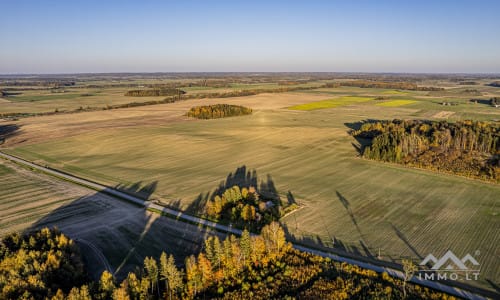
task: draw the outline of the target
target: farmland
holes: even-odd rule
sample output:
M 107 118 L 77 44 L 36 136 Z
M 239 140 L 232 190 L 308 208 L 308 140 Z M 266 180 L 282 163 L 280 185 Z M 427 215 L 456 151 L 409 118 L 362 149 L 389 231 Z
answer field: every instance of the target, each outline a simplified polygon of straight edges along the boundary
M 209 232 L 188 224 L 165 218 L 114 198 L 73 184 L 30 171 L 0 159 L 0 181 L 2 185 L 0 192 L 0 234 L 3 236 L 11 232 L 20 232 L 45 227 L 57 227 L 71 237 L 77 240 L 82 248 L 84 256 L 89 262 L 88 266 L 91 276 L 98 278 L 104 269 L 102 262 L 93 248 L 102 253 L 109 263 L 111 268 L 119 278 L 139 265 L 147 255 L 158 256 L 161 251 L 165 250 L 182 257 L 200 251 L 200 242 Z
M 402 256 L 419 260 L 431 253 L 439 257 L 451 248 L 460 258 L 479 249 L 480 256 L 482 285 L 487 286 L 486 279 L 497 283 L 500 278 L 497 247 L 499 240 L 500 186 L 457 176 L 361 159 L 357 148 L 362 145 L 348 133 L 362 121 L 394 119 L 447 119 L 453 121 L 472 117 L 478 120 L 500 119 L 500 111 L 482 103 L 471 103 L 463 88 L 449 82 L 441 83 L 431 82 L 446 87 L 446 91 L 437 92 L 348 87 L 311 89 L 284 93 L 264 93 L 251 96 L 214 99 L 197 99 L 173 103 L 106 111 L 97 111 L 37 117 L 3 122 L 20 126 L 17 134 L 7 139 L 3 150 L 32 161 L 139 194 L 159 203 L 197 214 L 197 207 L 209 198 L 217 188 L 241 182 L 255 182 L 260 190 L 276 189 L 283 202 L 293 198 L 300 207 L 281 219 L 291 240 L 311 246 L 332 248 L 352 254 L 399 262 Z M 100 246 L 114 267 L 118 267 L 123 259 L 118 253 L 117 247 L 132 248 L 148 223 L 154 221 L 153 229 L 175 237 L 181 233 L 165 229 L 158 220 L 150 213 L 128 211 L 128 205 L 111 201 L 108 197 L 96 194 L 107 199 L 94 202 L 108 204 L 109 212 L 99 214 L 96 220 L 118 220 L 110 224 L 91 227 L 83 233 L 86 239 L 95 234 L 92 242 Z M 216 104 L 240 105 L 253 109 L 252 115 L 213 120 L 192 120 L 184 115 L 191 107 Z M 151 229 L 139 245 L 154 245 L 145 250 L 136 250 L 142 254 L 160 251 Z M 69 232 L 75 232 L 80 218 L 70 213 L 68 218 L 60 222 L 60 227 Z M 480 86 L 484 98 L 500 93 L 492 87 Z M 245 89 L 251 85 L 240 84 L 207 89 Z M 75 211 L 91 215 L 92 207 L 82 208 L 76 201 Z M 40 102 L 74 101 L 49 98 L 21 104 L 28 105 Z M 38 208 L 32 213 L 42 216 L 58 206 L 51 206 L 45 210 Z M 115 96 L 118 101 L 127 101 L 122 88 Z M 441 102 L 457 102 L 455 106 L 443 106 Z M 5 110 L 10 110 L 14 102 L 9 102 Z M 197 92 L 206 87 L 190 88 Z M 83 196 L 76 195 L 68 204 Z M 176 245 L 172 250 L 182 252 Z M 381 95 L 385 100 L 374 100 Z
M 378 106 L 391 107 L 395 107 L 412 104 L 417 103 L 417 101 L 412 100 L 398 99 L 397 100 L 393 100 L 380 103 L 375 104 Z
M 289 107 L 289 109 L 296 110 L 301 110 L 306 111 L 330 108 L 347 105 L 368 101 L 373 100 L 367 97 L 341 97 L 339 98 L 329 99 L 305 104 L 297 105 Z

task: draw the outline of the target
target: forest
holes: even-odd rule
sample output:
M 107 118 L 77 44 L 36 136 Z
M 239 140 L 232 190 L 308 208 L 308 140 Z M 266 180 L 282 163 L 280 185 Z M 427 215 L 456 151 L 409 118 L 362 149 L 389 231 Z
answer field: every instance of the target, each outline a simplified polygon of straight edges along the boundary
M 251 235 L 246 229 L 240 238 L 229 236 L 222 240 L 215 236 L 208 237 L 205 241 L 204 250 L 197 255 L 189 256 L 181 266 L 173 256 L 162 252 L 158 258 L 146 257 L 143 265 L 120 281 L 107 271 L 103 272 L 98 282 L 91 281 L 86 275 L 80 254 L 75 242 L 56 230 L 43 229 L 26 235 L 12 234 L 0 240 L 0 299 L 80 299 L 112 299 L 117 300 L 138 299 L 320 299 L 455 299 L 454 297 L 397 279 L 352 265 L 338 262 L 296 250 L 286 241 L 284 232 L 278 223 L 273 222 L 262 228 L 260 235 Z
M 369 144 L 362 149 L 362 154 L 365 158 L 382 161 L 399 163 L 407 165 L 452 173 L 458 175 L 496 182 L 500 182 L 500 127 L 498 122 L 462 121 L 454 123 L 443 121 L 409 120 L 394 120 L 392 121 L 385 121 L 367 122 L 361 125 L 360 129 L 352 132 L 355 137 L 369 140 Z
M 198 106 L 193 107 L 187 112 L 187 116 L 196 118 L 201 119 L 211 119 L 228 117 L 237 116 L 248 115 L 252 113 L 252 109 L 243 106 L 224 104 L 214 104 L 216 105 Z
M 163 96 L 167 96 L 182 95 L 186 93 L 185 91 L 179 89 L 173 88 L 155 88 L 155 89 L 133 90 L 127 91 L 124 96 L 142 97 Z
M 259 194 L 254 187 L 241 187 L 235 186 L 228 188 L 220 195 L 216 195 L 212 200 L 208 200 L 205 206 L 204 215 L 209 219 L 218 222 L 229 223 L 238 228 L 244 228 L 253 231 L 259 231 L 265 225 L 269 224 L 273 221 L 277 220 L 284 214 L 298 207 L 294 202 L 284 207 L 279 199 L 275 199 L 267 198 Z

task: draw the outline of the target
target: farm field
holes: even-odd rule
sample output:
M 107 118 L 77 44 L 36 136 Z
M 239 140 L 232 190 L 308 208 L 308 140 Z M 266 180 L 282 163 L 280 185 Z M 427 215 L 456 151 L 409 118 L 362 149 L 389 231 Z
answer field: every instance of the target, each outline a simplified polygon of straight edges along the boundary
M 395 107 L 412 104 L 416 103 L 419 101 L 400 99 L 394 99 L 396 100 L 392 100 L 375 104 L 378 106 L 391 107 Z
M 184 257 L 200 250 L 200 244 L 204 237 L 210 232 L 192 225 L 166 218 L 103 194 L 41 174 L 32 172 L 9 162 L 0 159 L 0 237 L 10 233 L 45 227 L 57 227 L 80 244 L 91 275 L 98 278 L 105 267 L 96 252 L 89 247 L 96 247 L 105 257 L 118 278 L 125 275 L 143 262 L 146 256 L 158 256 L 164 250 L 177 255 L 181 261 Z
M 341 98 L 336 98 L 318 101 L 305 104 L 296 105 L 294 106 L 288 107 L 288 109 L 295 110 L 309 111 L 312 110 L 323 109 L 354 104 L 369 101 L 373 99 L 369 97 L 339 97 Z
M 371 119 L 414 118 L 437 118 L 446 116 L 450 120 L 462 119 L 461 111 L 436 115 L 445 107 L 424 98 L 417 104 L 386 107 L 375 105 L 377 101 L 351 102 L 347 105 L 314 110 L 289 110 L 290 105 L 311 105 L 332 98 L 328 88 L 318 92 L 263 94 L 254 96 L 218 99 L 193 100 L 177 103 L 108 111 L 81 113 L 77 119 L 70 115 L 62 115 L 22 119 L 16 123 L 20 126 L 19 134 L 8 140 L 6 152 L 87 178 L 140 193 L 148 193 L 155 188 L 149 199 L 194 213 L 194 207 L 208 198 L 218 186 L 247 181 L 250 176 L 263 190 L 274 186 L 284 202 L 291 196 L 300 204 L 300 208 L 282 219 L 291 239 L 307 245 L 331 247 L 357 255 L 370 256 L 398 262 L 401 257 L 410 257 L 418 261 L 430 253 L 439 256 L 451 248 L 459 257 L 479 250 L 480 255 L 482 283 L 487 286 L 486 280 L 499 283 L 498 251 L 500 220 L 499 186 L 454 176 L 359 159 L 356 147 L 360 145 L 348 133 L 359 121 Z M 212 120 L 192 120 L 183 116 L 192 105 L 226 103 L 250 107 L 255 110 L 252 116 Z M 500 116 L 488 106 L 464 104 L 463 111 L 492 119 Z M 385 90 L 375 89 L 364 93 L 376 96 Z
M 89 107 L 96 108 L 105 108 L 109 106 L 134 102 L 144 102 L 154 100 L 160 100 L 165 97 L 128 97 L 123 94 L 129 89 L 125 88 L 85 88 L 79 89 L 73 88 L 69 88 L 63 92 L 53 93 L 46 90 L 27 90 L 22 92 L 21 95 L 17 95 L 1 98 L 3 101 L 0 109 L 0 113 L 38 113 L 60 111 L 69 111 L 76 110 L 81 108 L 85 109 Z

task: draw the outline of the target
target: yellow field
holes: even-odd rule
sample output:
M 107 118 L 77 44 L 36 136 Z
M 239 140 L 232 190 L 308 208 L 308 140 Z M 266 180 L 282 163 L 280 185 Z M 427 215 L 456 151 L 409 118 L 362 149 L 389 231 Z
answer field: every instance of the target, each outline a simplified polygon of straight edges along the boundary
M 353 104 L 369 101 L 373 99 L 369 97 L 341 97 L 339 98 L 335 98 L 314 102 L 303 104 L 288 107 L 288 109 L 295 110 L 300 110 L 307 111 L 314 110 L 331 108 Z
M 397 107 L 412 104 L 417 103 L 420 101 L 410 100 L 399 99 L 397 100 L 393 100 L 381 103 L 377 103 L 376 105 L 378 106 L 389 107 Z

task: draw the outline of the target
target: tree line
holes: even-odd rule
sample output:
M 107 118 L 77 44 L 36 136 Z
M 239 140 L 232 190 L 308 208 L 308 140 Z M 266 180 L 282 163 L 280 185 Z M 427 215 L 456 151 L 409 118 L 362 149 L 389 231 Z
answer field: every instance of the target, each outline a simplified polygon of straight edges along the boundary
M 351 87 L 368 88 L 391 89 L 411 90 L 418 91 L 439 91 L 444 90 L 444 88 L 432 87 L 418 86 L 417 84 L 410 82 L 389 82 L 381 81 L 359 80 L 355 80 L 353 81 L 334 82 L 325 84 L 324 87 L 331 88 L 346 86 Z
M 191 108 L 186 114 L 187 116 L 196 118 L 201 119 L 211 119 L 228 117 L 237 116 L 248 115 L 252 113 L 252 109 L 243 106 L 224 104 L 214 104 L 216 105 L 196 106 Z
M 362 153 L 364 158 L 406 164 L 412 166 L 420 167 L 449 172 L 460 175 L 482 179 L 496 182 L 500 182 L 500 126 L 498 122 L 463 121 L 452 123 L 444 121 L 408 120 L 394 120 L 390 121 L 367 122 L 363 124 L 360 129 L 353 132 L 354 136 L 369 140 L 369 145 L 365 146 Z
M 143 264 L 137 271 L 129 273 L 122 281 L 118 281 L 107 271 L 103 272 L 98 282 L 90 281 L 85 275 L 78 249 L 72 240 L 55 230 L 43 229 L 37 232 L 21 236 L 17 234 L 9 235 L 0 241 L 0 298 L 5 299 L 50 299 L 55 300 L 72 299 L 86 300 L 177 299 L 400 299 L 406 296 L 412 299 L 456 299 L 451 296 L 393 278 L 386 273 L 379 274 L 350 264 L 338 262 L 296 250 L 286 241 L 284 232 L 278 223 L 274 222 L 263 227 L 260 235 L 251 235 L 246 229 L 240 238 L 229 236 L 222 240 L 217 236 L 209 236 L 204 243 L 204 249 L 197 255 L 187 257 L 182 268 L 177 264 L 174 257 L 163 252 L 158 258 L 146 257 Z
M 126 92 L 124 96 L 141 97 L 163 96 L 172 96 L 176 95 L 179 96 L 185 94 L 186 92 L 182 90 L 175 88 L 155 88 L 153 89 L 131 90 Z

